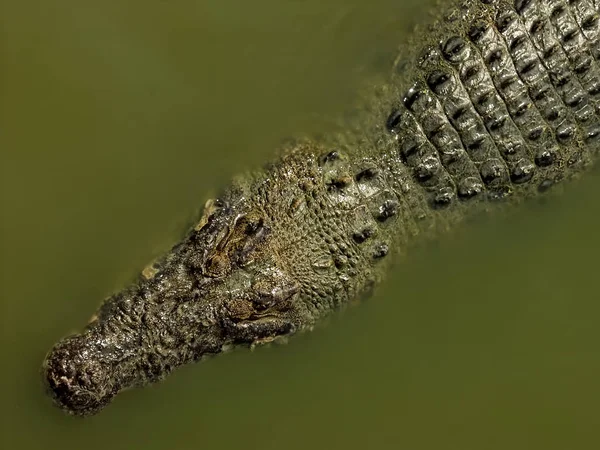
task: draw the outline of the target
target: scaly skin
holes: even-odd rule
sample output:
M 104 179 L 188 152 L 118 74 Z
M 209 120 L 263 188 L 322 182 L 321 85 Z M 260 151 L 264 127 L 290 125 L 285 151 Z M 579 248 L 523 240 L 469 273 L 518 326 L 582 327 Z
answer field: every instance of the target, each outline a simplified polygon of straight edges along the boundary
M 356 132 L 348 132 L 338 143 L 297 142 L 276 162 L 258 172 L 238 178 L 219 199 L 208 202 L 201 222 L 161 260 L 143 272 L 138 282 L 106 300 L 82 334 L 66 337 L 51 350 L 44 363 L 44 377 L 57 404 L 71 414 L 86 415 L 98 412 L 121 390 L 157 381 L 179 366 L 237 345 L 256 345 L 311 328 L 320 318 L 370 290 L 383 277 L 390 253 L 401 253 L 419 237 L 438 234 L 480 210 L 528 198 L 582 172 L 593 163 L 600 146 L 600 30 L 597 0 L 518 0 L 514 2 L 473 0 L 445 15 L 436 25 L 415 37 L 393 80 L 381 89 L 372 109 Z

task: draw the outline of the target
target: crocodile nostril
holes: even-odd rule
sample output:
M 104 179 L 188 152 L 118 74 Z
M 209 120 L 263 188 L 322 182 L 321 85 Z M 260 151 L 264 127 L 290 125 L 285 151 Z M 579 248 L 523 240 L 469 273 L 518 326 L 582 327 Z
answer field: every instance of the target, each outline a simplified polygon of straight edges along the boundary
M 88 347 L 87 342 L 84 336 L 73 336 L 64 340 L 52 349 L 44 362 L 43 369 L 43 375 L 48 390 L 56 403 L 64 410 L 71 414 L 80 415 L 89 415 L 97 412 L 110 402 L 117 391 L 114 387 L 111 368 L 102 364 L 93 350 Z

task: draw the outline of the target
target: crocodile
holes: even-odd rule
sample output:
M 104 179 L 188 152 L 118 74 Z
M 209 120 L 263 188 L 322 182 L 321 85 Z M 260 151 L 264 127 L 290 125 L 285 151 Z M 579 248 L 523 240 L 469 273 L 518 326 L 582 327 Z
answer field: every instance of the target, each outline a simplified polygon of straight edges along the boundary
M 593 165 L 600 151 L 600 0 L 473 0 L 450 5 L 432 24 L 417 31 L 402 49 L 393 74 L 377 91 L 361 119 L 333 138 L 301 139 L 286 146 L 274 162 L 234 179 L 218 198 L 207 201 L 201 219 L 166 255 L 146 268 L 134 283 L 106 299 L 81 333 L 65 337 L 50 350 L 41 367 L 46 386 L 56 404 L 70 414 L 84 416 L 99 412 L 122 390 L 159 381 L 177 367 L 238 346 L 253 346 L 283 339 L 302 330 L 309 330 L 323 317 L 369 294 L 389 269 L 390 254 L 403 255 L 412 244 L 447 231 L 474 214 L 538 196 L 560 182 L 578 177 Z

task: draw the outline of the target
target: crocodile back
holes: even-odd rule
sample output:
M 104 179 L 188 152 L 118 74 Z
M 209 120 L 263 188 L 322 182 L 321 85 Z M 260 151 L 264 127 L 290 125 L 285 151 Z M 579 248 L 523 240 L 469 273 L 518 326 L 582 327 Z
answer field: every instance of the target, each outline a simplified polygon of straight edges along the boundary
M 415 181 L 430 193 L 430 202 L 435 207 L 445 207 L 456 201 L 467 201 L 482 194 L 488 198 L 512 196 L 527 197 L 581 171 L 590 165 L 598 153 L 600 145 L 600 30 L 597 2 L 590 0 L 516 0 L 512 2 L 485 0 L 475 0 L 459 6 L 443 18 L 443 25 L 432 28 L 431 37 L 411 65 L 404 67 L 409 83 L 387 119 L 386 128 L 397 142 L 398 158 L 412 171 Z
M 267 200 L 261 207 L 282 238 L 278 254 L 283 255 L 281 262 L 302 287 L 303 297 L 316 317 L 370 289 L 386 272 L 387 254 L 399 254 L 424 235 L 435 236 L 494 203 L 515 203 L 540 194 L 564 179 L 573 178 L 591 166 L 600 151 L 600 80 L 598 4 L 591 0 L 518 0 L 514 1 L 475 0 L 459 5 L 428 29 L 417 34 L 410 46 L 418 48 L 397 67 L 399 74 L 384 90 L 383 98 L 375 99 L 379 112 L 366 112 L 368 124 L 358 133 L 350 132 L 337 144 L 301 146 L 275 166 L 268 183 L 260 183 L 261 191 L 248 197 Z

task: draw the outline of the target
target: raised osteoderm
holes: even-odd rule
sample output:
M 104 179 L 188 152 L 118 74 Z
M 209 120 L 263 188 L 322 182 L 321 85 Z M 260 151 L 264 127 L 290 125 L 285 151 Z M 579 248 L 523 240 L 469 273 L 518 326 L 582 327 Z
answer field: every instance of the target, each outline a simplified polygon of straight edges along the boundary
M 382 278 L 387 260 L 420 237 L 448 229 L 477 210 L 530 197 L 589 168 L 600 149 L 600 33 L 598 0 L 471 0 L 448 11 L 434 27 L 414 37 L 394 75 L 359 130 L 348 132 L 338 143 L 305 141 L 285 150 L 284 155 L 261 171 L 240 177 L 216 200 L 208 201 L 201 222 L 162 259 L 143 272 L 138 282 L 106 300 L 82 333 L 64 338 L 49 352 L 43 367 L 48 388 L 58 405 L 72 414 L 86 415 L 98 412 L 121 390 L 157 381 L 177 367 L 234 346 L 267 342 L 311 327 L 323 316 L 363 294 Z

